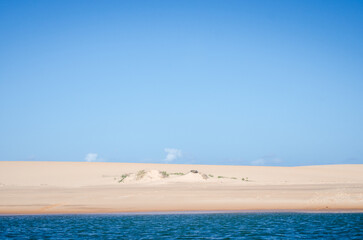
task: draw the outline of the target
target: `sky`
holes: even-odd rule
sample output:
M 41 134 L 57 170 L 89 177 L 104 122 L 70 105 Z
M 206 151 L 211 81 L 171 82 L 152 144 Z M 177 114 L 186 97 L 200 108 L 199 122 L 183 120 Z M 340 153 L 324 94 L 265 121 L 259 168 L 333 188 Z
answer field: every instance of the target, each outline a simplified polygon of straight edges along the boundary
M 199 0 L 187 1 L 22 1 L 0 0 L 0 161 L 83 161 L 246 165 L 291 166 L 329 164 L 363 164 L 363 1 L 279 1 L 203 1 Z

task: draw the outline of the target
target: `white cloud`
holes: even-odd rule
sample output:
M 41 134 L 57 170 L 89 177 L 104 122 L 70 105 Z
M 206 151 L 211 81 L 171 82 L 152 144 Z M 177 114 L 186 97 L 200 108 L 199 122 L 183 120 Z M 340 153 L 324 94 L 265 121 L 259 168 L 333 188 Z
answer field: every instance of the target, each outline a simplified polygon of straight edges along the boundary
M 266 161 L 264 159 L 260 158 L 261 159 L 253 160 L 251 163 L 251 165 L 265 165 Z
M 98 160 L 98 154 L 96 153 L 89 153 L 85 156 L 85 160 L 89 162 L 92 162 Z
M 163 160 L 166 162 L 170 162 L 176 160 L 176 159 L 181 157 L 182 155 L 182 151 L 178 149 L 172 148 L 165 148 L 164 150 L 167 154 L 165 159 Z
M 282 162 L 282 160 L 275 155 L 267 155 L 258 159 L 251 161 L 251 165 L 255 165 L 259 166 L 264 165 L 274 165 L 278 164 Z
M 275 158 L 270 161 L 275 164 L 280 163 L 283 161 L 279 158 Z

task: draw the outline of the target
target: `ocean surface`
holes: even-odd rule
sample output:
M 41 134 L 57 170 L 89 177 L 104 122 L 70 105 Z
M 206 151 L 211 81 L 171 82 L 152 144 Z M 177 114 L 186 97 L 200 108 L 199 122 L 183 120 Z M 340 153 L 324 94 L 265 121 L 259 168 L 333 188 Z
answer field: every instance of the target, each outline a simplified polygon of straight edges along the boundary
M 363 239 L 363 213 L 223 213 L 175 214 L 120 214 L 98 215 L 39 215 L 17 216 L 0 216 L 0 239 L 91 239 L 95 238 L 102 239 L 300 239 Z

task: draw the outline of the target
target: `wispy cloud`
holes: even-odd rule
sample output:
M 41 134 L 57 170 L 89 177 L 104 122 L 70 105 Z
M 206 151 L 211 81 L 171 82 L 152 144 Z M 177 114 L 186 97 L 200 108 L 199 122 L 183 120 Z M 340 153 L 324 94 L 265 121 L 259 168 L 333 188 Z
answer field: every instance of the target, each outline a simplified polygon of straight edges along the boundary
M 89 153 L 85 156 L 85 160 L 89 162 L 91 162 L 99 160 L 98 158 L 98 154 L 96 153 Z
M 36 161 L 36 159 L 35 155 L 31 155 L 29 156 L 24 160 L 27 161 Z
M 265 165 L 266 161 L 264 159 L 260 158 L 261 159 L 258 159 L 251 161 L 251 165 L 262 166 L 260 165 Z
M 165 159 L 163 160 L 166 162 L 170 162 L 176 160 L 176 159 L 181 157 L 182 155 L 182 151 L 178 149 L 172 148 L 165 148 L 164 150 L 167 154 Z
M 264 165 L 275 165 L 280 163 L 283 161 L 280 158 L 275 155 L 268 155 L 264 156 L 255 160 L 251 161 L 251 165 L 261 166 Z

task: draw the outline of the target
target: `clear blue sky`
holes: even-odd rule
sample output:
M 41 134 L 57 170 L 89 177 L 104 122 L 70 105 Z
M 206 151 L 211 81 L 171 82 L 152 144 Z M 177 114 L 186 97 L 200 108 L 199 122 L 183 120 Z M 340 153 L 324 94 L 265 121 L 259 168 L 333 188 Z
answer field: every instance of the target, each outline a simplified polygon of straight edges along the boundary
M 77 161 L 91 161 L 255 165 L 278 165 L 287 166 L 321 164 L 363 163 L 363 1 L 113 1 L 9 1 L 0 1 L 0 160 Z

